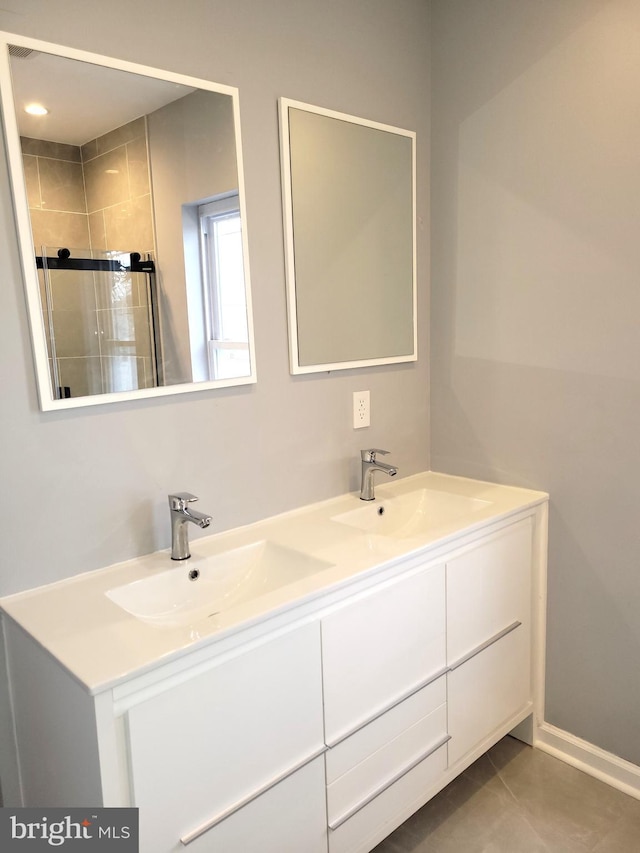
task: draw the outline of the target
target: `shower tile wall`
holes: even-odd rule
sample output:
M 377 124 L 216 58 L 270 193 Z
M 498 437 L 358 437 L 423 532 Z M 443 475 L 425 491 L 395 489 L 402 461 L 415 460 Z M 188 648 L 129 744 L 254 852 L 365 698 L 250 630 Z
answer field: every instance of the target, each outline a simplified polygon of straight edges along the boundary
M 36 254 L 41 254 L 44 247 L 65 247 L 81 251 L 90 245 L 80 147 L 34 139 L 23 138 L 21 142 L 32 229 Z M 74 388 L 74 397 L 93 393 L 101 388 L 101 371 L 95 297 L 92 274 L 56 271 L 53 285 L 45 290 L 44 274 L 39 270 L 41 301 L 45 307 L 45 326 L 51 371 L 54 377 L 51 344 L 52 331 L 56 344 L 56 376 L 54 384 Z
M 47 246 L 66 246 L 70 248 L 87 248 L 90 244 L 80 147 L 34 139 L 22 138 L 22 148 L 34 243 L 36 247 Z
M 154 236 L 147 143 L 146 120 L 142 117 L 86 143 L 81 149 L 85 184 L 87 210 L 92 250 L 118 250 L 154 254 Z M 119 390 L 127 385 L 126 375 L 131 377 L 131 385 L 140 389 L 155 385 L 146 283 L 146 276 L 140 275 L 131 277 L 98 273 L 96 277 L 96 294 L 103 353 L 110 360 L 104 362 L 103 378 L 105 391 Z
M 40 254 L 43 246 L 70 248 L 73 256 L 102 256 L 102 251 L 153 253 L 154 245 L 145 119 L 141 118 L 79 147 L 58 143 L 22 138 L 22 151 L 34 241 L 36 253 Z M 45 321 L 50 357 L 51 353 L 50 332 L 54 333 L 57 376 L 54 384 L 71 389 L 72 397 L 131 388 L 151 387 L 155 384 L 146 282 L 146 276 L 115 273 L 51 271 L 48 293 L 41 274 L 41 302 L 51 310 Z
M 86 188 L 86 210 L 88 214 L 92 249 L 118 248 L 128 251 L 153 252 L 154 246 L 145 117 L 143 117 L 129 123 L 83 145 L 81 150 Z

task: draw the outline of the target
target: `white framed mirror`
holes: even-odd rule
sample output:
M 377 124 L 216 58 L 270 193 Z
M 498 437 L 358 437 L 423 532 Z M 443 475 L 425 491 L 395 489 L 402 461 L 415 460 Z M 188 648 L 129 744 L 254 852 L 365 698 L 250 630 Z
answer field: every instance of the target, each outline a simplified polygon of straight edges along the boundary
M 41 409 L 53 410 L 255 383 L 256 377 L 238 97 L 235 88 L 10 34 L 0 32 L 0 92 Z
M 415 168 L 415 133 L 284 98 L 279 101 L 290 364 L 292 374 L 307 373 L 413 361 L 417 360 Z

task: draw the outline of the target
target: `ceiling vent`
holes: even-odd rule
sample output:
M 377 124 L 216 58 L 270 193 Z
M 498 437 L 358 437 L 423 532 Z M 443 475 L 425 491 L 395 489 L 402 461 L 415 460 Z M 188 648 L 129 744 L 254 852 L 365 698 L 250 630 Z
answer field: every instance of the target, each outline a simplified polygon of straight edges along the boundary
M 13 45 L 9 45 L 9 52 L 10 56 L 17 58 L 27 58 L 31 56 L 35 50 L 24 47 Z

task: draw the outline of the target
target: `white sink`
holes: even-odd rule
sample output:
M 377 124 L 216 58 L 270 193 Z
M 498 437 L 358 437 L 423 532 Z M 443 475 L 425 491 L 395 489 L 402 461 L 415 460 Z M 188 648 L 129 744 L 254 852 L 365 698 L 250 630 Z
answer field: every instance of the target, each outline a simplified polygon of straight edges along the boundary
M 430 489 L 419 489 L 405 494 L 364 503 L 361 507 L 333 517 L 332 521 L 358 529 L 366 533 L 401 539 L 425 535 L 436 529 L 486 508 L 491 502 L 483 500 Z
M 166 626 L 187 625 L 195 621 L 213 616 L 330 567 L 330 563 L 268 541 L 263 540 L 252 544 L 202 559 L 195 557 L 174 565 L 166 571 L 112 589 L 106 592 L 108 598 L 130 614 L 144 621 Z

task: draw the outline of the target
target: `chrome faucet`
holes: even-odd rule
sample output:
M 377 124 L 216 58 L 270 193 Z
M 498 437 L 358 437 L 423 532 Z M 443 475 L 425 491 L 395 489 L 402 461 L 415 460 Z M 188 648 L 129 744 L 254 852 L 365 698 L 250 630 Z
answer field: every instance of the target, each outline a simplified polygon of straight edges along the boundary
M 392 477 L 396 476 L 398 472 L 397 468 L 376 460 L 377 454 L 387 455 L 388 451 L 377 449 L 366 449 L 361 451 L 361 467 L 362 471 L 360 499 L 370 501 L 375 499 L 373 475 L 375 471 L 381 471 Z
M 168 495 L 171 520 L 172 549 L 171 560 L 184 560 L 190 558 L 187 523 L 192 522 L 203 528 L 209 527 L 212 517 L 189 508 L 188 504 L 197 501 L 197 497 L 189 493 L 183 492 Z

